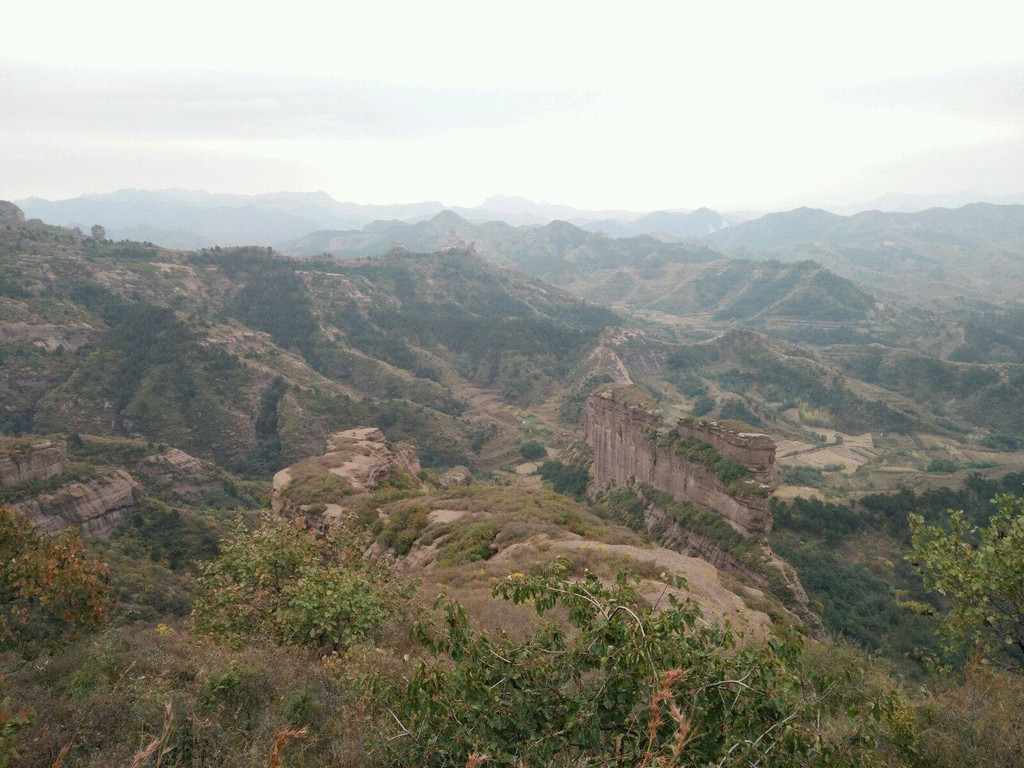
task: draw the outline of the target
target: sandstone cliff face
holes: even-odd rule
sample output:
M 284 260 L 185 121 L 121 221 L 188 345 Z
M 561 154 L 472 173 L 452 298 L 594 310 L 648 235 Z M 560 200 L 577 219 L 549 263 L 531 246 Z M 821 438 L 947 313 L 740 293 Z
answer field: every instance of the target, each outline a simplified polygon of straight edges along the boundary
M 661 416 L 640 407 L 617 402 L 609 392 L 590 396 L 585 405 L 581 420 L 582 429 L 595 455 L 593 469 L 597 486 L 603 488 L 612 484 L 625 485 L 644 482 L 671 494 L 679 500 L 696 504 L 717 513 L 741 533 L 762 539 L 766 538 L 771 529 L 768 495 L 738 497 L 731 494 L 712 469 L 678 455 L 670 448 L 661 446 L 648 435 L 662 427 Z M 697 424 L 689 424 L 681 435 L 710 443 L 724 456 L 731 456 L 755 473 L 759 480 L 770 481 L 773 473 L 774 445 L 768 436 L 758 435 L 745 440 L 740 436 L 729 437 Z
M 47 479 L 65 473 L 69 467 L 66 452 L 66 445 L 62 442 L 46 441 L 23 447 L 13 447 L 6 450 L 0 450 L 0 486 L 9 486 L 35 479 Z
M 117 470 L 114 474 L 103 479 L 69 483 L 54 492 L 41 493 L 30 499 L 16 503 L 15 507 L 28 517 L 45 532 L 54 533 L 72 526 L 78 526 L 82 535 L 107 536 L 135 505 L 139 494 L 138 487 L 130 475 L 123 470 Z
M 681 419 L 676 426 L 677 433 L 686 438 L 695 439 L 710 444 L 724 456 L 729 456 L 740 462 L 744 467 L 757 475 L 759 479 L 770 481 L 774 479 L 774 466 L 776 450 L 775 442 L 767 435 L 758 433 L 738 433 L 730 431 L 715 423 L 689 419 Z

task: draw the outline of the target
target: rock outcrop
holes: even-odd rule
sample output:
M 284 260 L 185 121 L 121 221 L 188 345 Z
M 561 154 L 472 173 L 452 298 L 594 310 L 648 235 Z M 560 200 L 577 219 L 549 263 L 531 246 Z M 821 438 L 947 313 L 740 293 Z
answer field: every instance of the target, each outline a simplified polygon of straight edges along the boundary
M 755 481 L 744 485 L 749 492 L 739 492 L 724 483 L 713 468 L 678 455 L 670 446 L 663 445 L 655 436 L 665 429 L 660 414 L 639 405 L 622 402 L 610 391 L 590 396 L 584 407 L 581 424 L 588 443 L 594 451 L 593 470 L 597 487 L 646 483 L 684 502 L 689 502 L 715 512 L 741 533 L 764 540 L 772 529 L 768 498 L 774 471 L 774 443 L 768 435 L 731 433 L 717 425 L 684 420 L 674 428 L 679 437 L 708 443 L 723 456 L 733 458 L 754 474 Z
M 0 447 L 0 486 L 10 486 L 31 480 L 43 480 L 63 474 L 69 469 L 65 443 L 49 441 L 29 444 L 23 444 L 18 441 L 14 441 L 6 447 Z
M 4 201 L 0 200 L 0 223 L 19 223 L 25 221 L 25 215 L 20 207 L 8 201 Z
M 747 469 L 769 484 L 774 481 L 774 466 L 776 451 L 776 443 L 766 434 L 733 431 L 717 423 L 688 418 L 678 420 L 675 431 L 682 437 L 701 441 L 711 445 L 721 454 L 735 459 Z
M 327 450 L 323 456 L 304 460 L 277 473 L 273 480 L 273 508 L 277 511 L 307 511 L 303 509 L 294 510 L 294 499 L 290 499 L 289 489 L 318 476 L 330 475 L 342 480 L 344 488 L 350 493 L 370 492 L 393 476 L 396 467 L 403 469 L 414 478 L 422 469 L 412 446 L 400 443 L 389 445 L 382 431 L 372 426 L 348 430 L 330 435 L 327 439 Z M 335 507 L 341 507 L 337 502 L 324 501 L 328 512 L 339 512 Z
M 96 480 L 68 483 L 53 492 L 42 492 L 13 506 L 27 516 L 46 533 L 54 533 L 72 526 L 78 526 L 82 535 L 107 536 L 134 507 L 140 495 L 139 487 L 125 470 L 116 470 L 112 475 Z
M 594 454 L 593 470 L 598 488 L 616 485 L 633 487 L 645 503 L 644 521 L 649 531 L 659 531 L 658 540 L 667 548 L 704 560 L 718 568 L 742 573 L 748 582 L 782 599 L 787 609 L 800 618 L 817 637 L 825 632 L 819 617 L 809 610 L 805 592 L 794 569 L 776 556 L 766 542 L 772 521 L 768 502 L 774 477 L 775 444 L 768 435 L 733 430 L 726 425 L 689 418 L 680 420 L 674 428 L 666 429 L 658 412 L 640 402 L 632 401 L 610 391 L 590 396 L 584 408 L 580 423 Z M 644 483 L 651 488 L 719 515 L 739 532 L 758 541 L 756 558 L 741 557 L 713 536 L 685 526 L 645 497 Z M 697 446 L 736 462 L 750 474 L 742 483 L 726 485 L 713 467 L 687 458 L 674 447 L 681 441 L 685 449 Z
M 28 442 L 13 439 L 0 449 L 0 486 L 13 487 L 32 481 L 52 481 L 38 486 L 27 486 L 28 493 L 22 494 L 13 506 L 28 517 L 45 532 L 52 533 L 77 525 L 83 535 L 107 536 L 141 498 L 141 489 L 128 472 L 121 470 L 96 474 L 85 480 L 82 475 L 68 474 L 71 468 L 65 443 L 61 441 Z
M 445 488 L 462 487 L 469 486 L 473 479 L 471 471 L 466 466 L 458 465 L 448 470 L 440 476 L 440 484 Z
M 83 324 L 31 323 L 20 321 L 0 321 L 0 342 L 7 344 L 34 344 L 50 351 L 63 347 L 67 351 L 73 351 L 96 340 L 102 334 L 95 329 Z
M 148 456 L 132 469 L 145 485 L 148 492 L 167 502 L 200 503 L 206 493 L 215 492 L 224 487 L 223 475 L 215 465 L 197 458 L 177 448 L 171 448 L 161 453 Z

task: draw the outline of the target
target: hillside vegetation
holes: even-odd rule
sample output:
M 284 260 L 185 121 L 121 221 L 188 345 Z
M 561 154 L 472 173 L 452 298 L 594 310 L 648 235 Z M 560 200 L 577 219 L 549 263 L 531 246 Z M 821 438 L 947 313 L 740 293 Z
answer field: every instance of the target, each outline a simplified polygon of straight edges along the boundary
M 177 253 L 138 243 L 97 243 L 65 230 L 31 222 L 0 231 L 0 269 L 5 287 L 0 309 L 11 321 L 1 326 L 5 367 L 0 386 L 0 422 L 6 430 L 138 435 L 169 442 L 242 473 L 265 474 L 302 456 L 320 453 L 329 430 L 375 422 L 396 439 L 414 439 L 428 461 L 438 465 L 471 464 L 475 436 L 494 424 L 494 413 L 471 413 L 461 394 L 467 387 L 485 388 L 512 405 L 544 401 L 594 344 L 602 327 L 617 320 L 613 314 L 520 274 L 497 268 L 462 250 L 420 256 L 397 254 L 366 262 L 292 261 L 257 248 Z

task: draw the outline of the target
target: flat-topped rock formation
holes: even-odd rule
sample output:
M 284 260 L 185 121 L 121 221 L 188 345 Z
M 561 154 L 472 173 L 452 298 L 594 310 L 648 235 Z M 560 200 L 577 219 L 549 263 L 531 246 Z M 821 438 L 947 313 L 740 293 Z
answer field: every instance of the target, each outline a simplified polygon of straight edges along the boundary
M 66 446 L 63 442 L 47 441 L 32 443 L 25 443 L 21 441 L 13 441 L 4 446 L 0 446 L 0 486 L 10 486 L 31 480 L 39 480 L 48 479 L 65 473 L 69 467 L 66 451 Z
M 675 429 L 680 436 L 709 444 L 723 455 L 733 458 L 761 479 L 769 483 L 774 480 L 774 466 L 776 451 L 776 445 L 773 439 L 767 434 L 732 430 L 722 423 L 691 418 L 679 419 Z
M 107 536 L 135 505 L 141 495 L 141 490 L 129 473 L 123 470 L 99 472 L 87 479 L 70 472 L 72 467 L 68 459 L 66 443 L 62 441 L 13 439 L 0 444 L 0 486 L 14 490 L 23 485 L 23 491 L 12 505 L 49 534 L 77 525 L 83 535 Z
M 52 491 L 43 492 L 13 505 L 47 533 L 54 533 L 73 526 L 78 526 L 83 535 L 107 537 L 116 526 L 135 506 L 140 495 L 139 487 L 125 470 L 117 470 L 111 475 L 94 480 L 67 483 Z
M 767 435 L 732 433 L 719 425 L 684 419 L 672 430 L 666 430 L 660 414 L 641 404 L 625 402 L 609 391 L 590 396 L 584 408 L 581 423 L 587 441 L 594 451 L 593 471 L 597 487 L 604 488 L 614 484 L 625 486 L 646 483 L 682 501 L 698 505 L 719 515 L 741 533 L 764 540 L 772 529 L 769 499 L 774 471 L 775 444 Z M 683 440 L 706 444 L 723 457 L 731 458 L 752 475 L 740 483 L 725 483 L 713 467 L 687 458 L 675 449 L 671 432 Z
M 761 589 L 774 592 L 817 636 L 824 632 L 820 619 L 807 607 L 807 597 L 795 571 L 772 552 L 766 540 L 772 526 L 769 500 L 773 488 L 775 443 L 768 435 L 746 431 L 742 425 L 684 418 L 674 427 L 667 427 L 649 400 L 636 391 L 612 389 L 589 397 L 583 409 L 581 423 L 587 442 L 594 451 L 593 472 L 598 489 L 615 485 L 633 488 L 645 503 L 644 518 L 648 531 L 659 531 L 657 538 L 667 548 L 704 559 L 718 568 L 738 572 Z M 757 541 L 758 557 L 751 561 L 740 557 L 717 535 L 689 526 L 658 506 L 655 491 L 717 515 L 738 532 Z M 777 582 L 787 588 L 777 593 Z

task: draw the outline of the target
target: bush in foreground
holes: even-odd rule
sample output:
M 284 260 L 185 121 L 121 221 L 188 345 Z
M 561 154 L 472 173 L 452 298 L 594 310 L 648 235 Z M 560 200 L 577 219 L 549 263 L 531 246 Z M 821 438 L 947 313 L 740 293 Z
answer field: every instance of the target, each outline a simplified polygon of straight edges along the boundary
M 421 665 L 394 703 L 393 714 L 399 729 L 387 743 L 392 765 L 461 766 L 487 755 L 487 765 L 576 766 L 706 765 L 729 766 L 768 765 L 844 766 L 861 764 L 867 737 L 860 727 L 829 735 L 823 730 L 821 717 L 830 682 L 818 676 L 803 676 L 799 663 L 800 641 L 771 639 L 766 644 L 738 649 L 734 633 L 705 622 L 695 604 L 670 597 L 661 609 L 637 603 L 633 580 L 623 574 L 608 588 L 591 572 L 578 581 L 562 577 L 569 563 L 560 560 L 542 576 L 514 574 L 494 589 L 495 595 L 516 604 L 532 604 L 540 615 L 557 607 L 572 627 L 551 623 L 520 642 L 473 631 L 464 607 L 441 598 L 444 617 L 440 628 L 419 627 L 414 631 L 435 660 Z
M 399 617 L 408 598 L 408 589 L 392 577 L 389 571 L 362 558 L 364 539 L 347 525 L 334 525 L 320 538 L 299 523 L 268 516 L 260 527 L 250 533 L 241 523 L 221 542 L 221 553 L 217 559 L 199 566 L 193 614 L 197 631 L 236 644 L 248 638 L 264 636 L 281 645 L 304 646 L 327 651 L 341 651 L 387 622 Z

